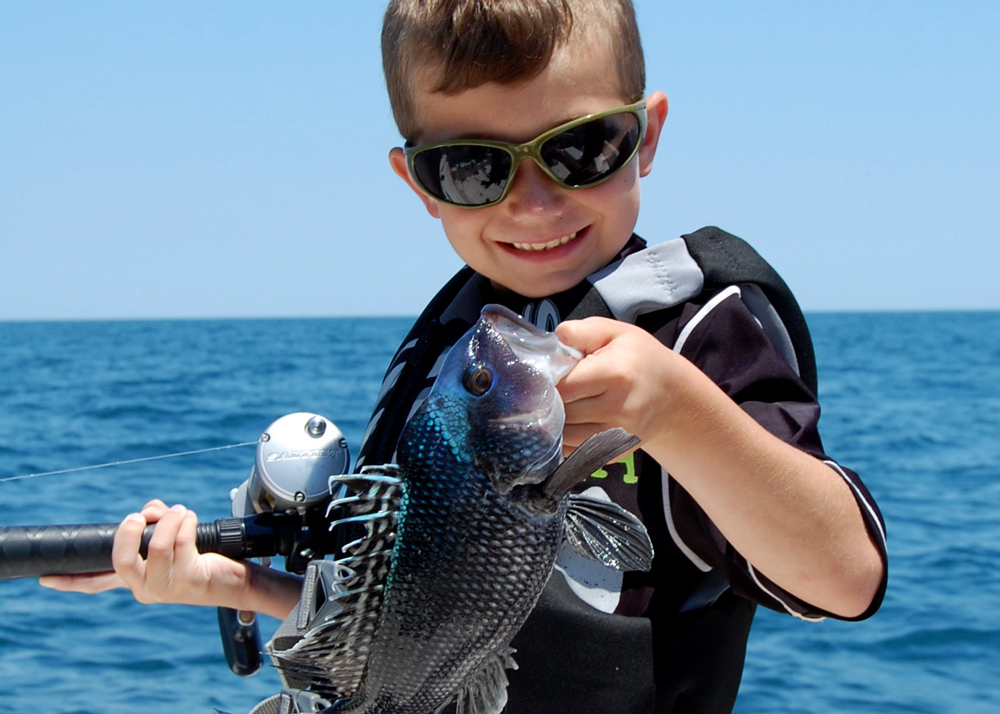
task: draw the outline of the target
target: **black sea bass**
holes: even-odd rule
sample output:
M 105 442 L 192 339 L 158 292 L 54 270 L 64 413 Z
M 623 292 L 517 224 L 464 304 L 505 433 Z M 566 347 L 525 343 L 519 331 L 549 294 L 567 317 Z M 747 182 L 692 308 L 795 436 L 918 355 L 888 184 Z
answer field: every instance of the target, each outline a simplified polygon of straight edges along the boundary
M 486 306 L 477 324 L 450 351 L 427 399 L 407 423 L 397 449 L 398 466 L 364 468 L 361 474 L 332 477 L 334 524 L 365 524 L 364 536 L 345 546 L 342 560 L 312 563 L 295 634 L 285 645 L 280 630 L 272 651 L 290 687 L 310 687 L 313 707 L 329 705 L 327 711 L 372 714 L 433 714 L 454 700 L 464 714 L 499 713 L 506 701 L 506 668 L 515 666 L 509 644 L 528 616 L 553 569 L 556 553 L 564 539 L 582 554 L 618 569 L 649 569 L 652 549 L 644 527 L 629 513 L 610 503 L 569 493 L 585 477 L 635 444 L 637 440 L 620 429 L 598 434 L 564 461 L 561 453 L 564 407 L 555 386 L 581 356 L 503 307 Z

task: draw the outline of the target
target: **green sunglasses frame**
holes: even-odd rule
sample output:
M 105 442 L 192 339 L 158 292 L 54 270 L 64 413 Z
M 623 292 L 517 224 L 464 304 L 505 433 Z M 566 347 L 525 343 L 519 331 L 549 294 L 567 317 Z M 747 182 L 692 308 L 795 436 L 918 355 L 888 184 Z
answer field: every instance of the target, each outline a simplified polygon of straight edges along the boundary
M 433 199 L 460 208 L 472 209 L 488 207 L 501 203 L 509 193 L 521 162 L 528 158 L 534 160 L 544 173 L 561 186 L 570 189 L 584 189 L 596 186 L 608 180 L 629 164 L 638 152 L 644 140 L 647 128 L 646 99 L 641 99 L 635 103 L 584 116 L 549 129 L 531 141 L 521 144 L 517 144 L 496 140 L 462 139 L 449 140 L 413 146 L 407 143 L 403 148 L 411 178 Z M 552 172 L 543 159 L 540 152 L 541 146 L 550 139 L 566 131 L 594 120 L 625 113 L 633 114 L 638 119 L 639 135 L 631 153 L 619 167 L 594 181 L 578 185 L 568 184 Z M 421 183 L 414 165 L 415 158 L 423 152 L 449 146 L 479 146 L 499 149 L 511 155 L 511 169 L 502 193 L 496 200 L 486 203 L 472 205 L 457 203 L 436 196 Z

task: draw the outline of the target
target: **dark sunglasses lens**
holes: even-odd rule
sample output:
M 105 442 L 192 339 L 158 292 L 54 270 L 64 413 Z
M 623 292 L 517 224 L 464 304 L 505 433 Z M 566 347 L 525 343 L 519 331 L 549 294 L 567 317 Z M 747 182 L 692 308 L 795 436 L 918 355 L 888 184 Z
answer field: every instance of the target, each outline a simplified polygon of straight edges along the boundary
M 455 145 L 427 149 L 413 157 L 413 167 L 418 181 L 426 191 L 436 198 L 463 206 L 476 206 L 485 205 L 499 200 L 509 179 L 512 161 L 509 153 L 493 147 L 470 145 Z
M 540 152 L 549 169 L 567 185 L 574 187 L 585 186 L 605 178 L 625 165 L 632 156 L 639 139 L 640 128 L 637 116 L 631 113 L 622 113 L 599 118 L 571 128 L 551 138 L 542 145 Z

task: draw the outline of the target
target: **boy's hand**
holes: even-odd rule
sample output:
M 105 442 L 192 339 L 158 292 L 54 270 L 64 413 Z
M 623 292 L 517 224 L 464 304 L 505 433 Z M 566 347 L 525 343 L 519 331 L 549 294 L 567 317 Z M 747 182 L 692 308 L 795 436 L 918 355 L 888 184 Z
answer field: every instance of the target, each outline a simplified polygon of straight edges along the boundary
M 93 593 L 124 587 L 131 590 L 138 601 L 144 603 L 172 603 L 198 605 L 217 605 L 237 602 L 247 586 L 247 564 L 215 554 L 199 554 L 195 545 L 197 518 L 195 513 L 180 505 L 169 508 L 159 499 L 146 504 L 141 512 L 127 516 L 117 531 L 112 552 L 113 573 L 48 576 L 40 578 L 40 585 L 62 591 Z M 145 560 L 138 554 L 144 527 L 150 523 L 157 523 Z
M 767 432 L 687 359 L 673 352 L 639 327 L 600 317 L 562 323 L 555 330 L 561 341 L 583 352 L 586 357 L 557 385 L 566 405 L 565 443 L 570 451 L 592 434 L 617 425 L 642 438 L 641 448 L 652 457 L 692 496 L 735 549 L 757 569 L 787 591 L 821 609 L 847 617 L 859 616 L 869 606 L 882 579 L 883 563 L 869 535 L 849 486 L 833 468 Z
M 634 325 L 600 317 L 562 322 L 555 331 L 562 342 L 583 352 L 586 357 L 557 385 L 565 403 L 566 423 L 564 431 L 564 444 L 568 451 L 575 449 L 590 436 L 610 427 L 621 427 L 638 436 L 645 442 L 656 439 L 669 427 L 673 386 L 692 365 L 671 351 L 649 333 Z
M 92 594 L 116 588 L 128 588 L 139 602 L 219 606 L 262 613 L 282 620 L 299 600 L 302 580 L 296 576 L 261 566 L 253 562 L 233 560 L 214 553 L 200 554 L 196 546 L 197 515 L 179 504 L 169 508 L 159 499 L 146 504 L 140 513 L 127 516 L 116 533 L 112 554 L 115 572 L 98 574 L 46 576 L 39 579 L 40 585 L 57 590 Z M 144 528 L 149 523 L 157 523 L 145 560 L 138 554 Z
M 217 605 L 236 600 L 246 585 L 246 564 L 215 554 L 199 554 L 196 547 L 197 515 L 179 504 L 169 508 L 161 501 L 151 501 L 141 513 L 128 516 L 119 528 L 112 554 L 112 559 L 116 572 L 138 601 L 145 603 L 174 603 L 196 605 Z M 146 560 L 138 554 L 142 533 L 147 523 L 156 521 L 157 526 L 149 543 Z

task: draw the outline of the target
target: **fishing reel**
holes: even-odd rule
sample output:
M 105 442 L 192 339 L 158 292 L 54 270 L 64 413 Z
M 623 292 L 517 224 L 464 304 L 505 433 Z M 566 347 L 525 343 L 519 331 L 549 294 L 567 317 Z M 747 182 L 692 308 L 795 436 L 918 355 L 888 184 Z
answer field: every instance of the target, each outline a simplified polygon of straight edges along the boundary
M 321 416 L 309 413 L 293 413 L 280 418 L 271 424 L 259 438 L 254 464 L 248 479 L 230 493 L 233 516 L 239 518 L 264 513 L 297 514 L 302 520 L 302 532 L 296 534 L 299 547 L 283 549 L 286 571 L 302 574 L 310 560 L 328 554 L 317 552 L 316 545 L 326 550 L 328 544 L 323 534 L 314 533 L 316 514 L 325 518 L 326 506 L 330 499 L 329 477 L 346 473 L 350 465 L 350 456 L 347 441 L 336 425 Z
M 267 428 L 258 441 L 254 463 L 248 479 L 230 493 L 233 519 L 244 519 L 254 515 L 286 519 L 297 525 L 284 529 L 284 543 L 274 550 L 284 556 L 285 570 L 302 575 L 310 561 L 332 553 L 335 548 L 326 521 L 326 509 L 330 500 L 329 477 L 346 473 L 351 465 L 347 440 L 334 423 L 319 415 L 308 413 L 294 413 L 279 418 Z M 261 669 L 261 638 L 255 613 L 219 607 L 218 617 L 223 646 L 230 669 L 239 676 L 250 676 Z M 270 565 L 270 556 L 263 556 L 261 564 Z
M 254 464 L 246 481 L 231 492 L 233 516 L 197 525 L 196 546 L 200 553 L 216 552 L 233 559 L 259 559 L 269 567 L 271 556 L 283 556 L 286 571 L 303 574 L 309 562 L 339 552 L 339 535 L 330 531 L 326 512 L 330 501 L 329 477 L 346 473 L 350 465 L 349 445 L 337 426 L 323 417 L 309 413 L 292 413 L 273 422 L 258 440 Z M 38 526 L 0 526 L 0 581 L 47 575 L 97 573 L 113 570 L 111 555 L 118 524 L 99 524 Z M 247 676 L 260 670 L 262 649 L 255 613 L 219 608 L 219 622 L 228 664 L 237 675 Z M 145 527 L 139 553 L 145 558 L 156 524 Z

